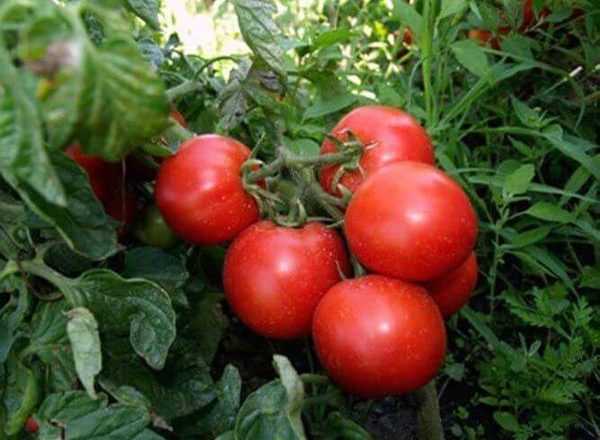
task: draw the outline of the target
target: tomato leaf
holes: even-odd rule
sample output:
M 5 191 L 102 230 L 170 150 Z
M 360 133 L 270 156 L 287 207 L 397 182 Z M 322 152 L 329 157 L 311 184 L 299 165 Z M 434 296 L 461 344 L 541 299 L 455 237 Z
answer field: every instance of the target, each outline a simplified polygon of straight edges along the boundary
M 67 331 L 72 347 L 76 370 L 80 380 L 89 395 L 93 400 L 97 397 L 94 388 L 94 378 L 102 370 L 102 363 L 101 348 L 97 322 L 92 313 L 87 308 L 76 308 L 67 312 L 68 320 L 67 327 Z
M 32 210 L 43 220 L 55 228 L 69 246 L 74 250 L 94 260 L 101 260 L 115 253 L 117 249 L 116 234 L 111 221 L 106 215 L 101 205 L 93 194 L 86 174 L 76 163 L 63 154 L 54 154 L 52 158 L 52 163 L 61 182 L 65 183 L 67 207 L 62 207 L 51 204 L 29 188 L 18 185 L 16 189 Z
M 152 368 L 161 369 L 164 365 L 168 351 L 175 337 L 175 316 L 168 294 L 157 285 L 149 281 L 141 279 L 124 279 L 115 273 L 108 270 L 97 269 L 85 272 L 80 278 L 66 281 L 62 289 L 72 305 L 87 307 L 98 320 L 101 331 L 116 332 L 129 330 L 131 346 Z
M 158 20 L 159 4 L 157 0 L 124 0 L 126 6 L 140 18 L 146 22 L 150 26 L 157 31 L 160 27 Z
M 14 357 L 10 357 L 8 361 L 0 366 L 0 385 L 4 385 L 0 389 L 0 408 L 3 408 L 5 412 L 6 422 L 0 427 L 7 436 L 11 437 L 19 433 L 24 425 L 26 419 L 31 413 L 36 404 L 38 397 L 38 387 L 36 378 L 31 370 Z
M 516 195 L 524 193 L 527 191 L 535 174 L 535 170 L 534 166 L 530 164 L 526 164 L 521 166 L 505 177 L 504 181 L 503 190 L 506 194 L 512 195 Z
M 479 77 L 485 77 L 490 71 L 490 65 L 486 54 L 480 46 L 475 42 L 471 40 L 460 40 L 455 42 L 451 45 L 451 49 L 459 63 L 468 70 Z
M 285 54 L 280 42 L 280 30 L 273 19 L 277 11 L 275 4 L 270 0 L 235 0 L 234 5 L 241 33 L 244 39 L 255 55 L 271 69 L 285 82 L 287 81 L 287 74 L 282 61 Z

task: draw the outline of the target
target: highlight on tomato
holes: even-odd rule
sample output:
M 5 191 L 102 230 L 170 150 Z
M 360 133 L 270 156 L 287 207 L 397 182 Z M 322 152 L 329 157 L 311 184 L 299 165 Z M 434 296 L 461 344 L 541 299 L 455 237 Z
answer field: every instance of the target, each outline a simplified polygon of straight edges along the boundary
M 241 167 L 250 155 L 250 150 L 242 142 L 221 135 L 209 134 L 194 137 L 183 143 L 177 153 L 163 162 L 158 172 L 155 189 L 155 201 L 168 226 L 180 237 L 192 243 L 207 245 L 225 243 L 231 240 L 247 227 L 259 220 L 259 210 L 254 198 L 243 189 Z
M 414 284 L 378 275 L 368 275 L 358 278 L 345 280 L 332 287 L 321 300 L 314 314 L 313 337 L 316 350 L 321 363 L 336 384 L 351 393 L 364 398 L 374 398 L 411 392 L 421 387 L 431 380 L 442 365 L 446 349 L 446 334 L 444 322 L 435 302 L 424 288 Z
M 333 230 L 318 222 L 312 222 L 297 228 L 278 226 L 270 221 L 262 221 L 249 227 L 235 239 L 226 254 L 223 271 L 223 282 L 227 301 L 240 320 L 256 332 L 266 337 L 278 339 L 294 339 L 310 334 L 313 313 L 318 302 L 328 289 L 340 281 L 342 273 L 348 275 L 350 271 L 349 260 L 341 237 Z
M 377 170 L 391 163 L 408 160 L 426 163 L 433 165 L 435 160 L 432 142 L 423 127 L 409 114 L 401 110 L 391 107 L 376 105 L 371 105 L 356 108 L 343 117 L 333 129 L 331 135 L 343 143 L 351 140 L 350 132 L 363 144 L 364 150 L 359 162 L 360 169 L 344 171 L 338 183 L 353 192 L 357 189 L 364 179 Z M 340 169 L 340 165 L 329 165 L 321 168 L 319 175 L 320 183 L 324 190 L 335 195 L 339 195 L 339 190 L 336 186 L 336 175 Z M 336 145 L 331 139 L 327 139 L 322 143 L 321 155 L 339 151 Z
M 359 261 L 373 272 L 406 280 L 425 281 L 441 276 L 461 264 L 473 250 L 478 230 L 476 214 L 468 197 L 457 183 L 443 172 L 430 165 L 416 162 L 400 162 L 386 166 L 372 175 L 358 188 L 350 202 L 345 215 L 344 230 L 351 250 Z

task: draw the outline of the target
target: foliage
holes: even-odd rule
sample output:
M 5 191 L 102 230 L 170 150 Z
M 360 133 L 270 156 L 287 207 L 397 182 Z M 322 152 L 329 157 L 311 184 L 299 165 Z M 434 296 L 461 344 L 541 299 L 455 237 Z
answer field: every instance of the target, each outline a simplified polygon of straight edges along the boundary
M 115 225 L 93 193 L 84 171 L 60 151 L 78 140 L 86 152 L 121 164 L 129 154 L 165 156 L 176 150 L 184 133 L 169 120 L 169 104 L 181 109 L 192 132 L 225 132 L 254 147 L 266 161 L 281 144 L 300 156 L 312 156 L 339 115 L 353 106 L 375 102 L 405 109 L 423 122 L 434 141 L 437 162 L 466 188 L 480 215 L 479 259 L 481 279 L 472 304 L 449 322 L 451 352 L 440 380 L 446 430 L 460 438 L 598 438 L 598 304 L 600 243 L 598 189 L 600 154 L 598 149 L 600 34 L 600 9 L 596 1 L 534 0 L 537 15 L 546 6 L 552 13 L 526 31 L 518 32 L 522 19 L 519 1 L 429 0 L 406 3 L 400 0 L 325 1 L 307 18 L 299 22 L 289 1 L 235 0 L 241 33 L 253 53 L 207 59 L 180 52 L 178 37 L 161 35 L 159 2 L 154 0 L 66 1 L 5 0 L 0 9 L 0 439 L 28 438 L 23 429 L 29 414 L 40 423 L 39 437 L 156 439 L 165 438 L 247 439 L 262 438 L 372 439 L 353 409 L 354 401 L 317 374 L 299 374 L 286 357 L 274 355 L 274 370 L 261 371 L 258 381 L 229 363 L 239 351 L 247 357 L 259 346 L 281 351 L 243 333 L 221 304 L 220 267 L 223 249 L 177 245 L 167 250 L 144 246 L 131 237 L 119 245 Z M 309 349 L 287 352 L 300 372 L 318 373 Z M 490 30 L 499 40 L 499 48 L 479 45 L 465 36 L 473 28 Z M 135 186 L 144 201 L 151 199 L 152 184 Z M 410 28 L 414 43 L 403 41 L 406 27 Z M 513 29 L 504 35 L 497 31 L 503 25 Z M 227 79 L 221 72 L 234 68 Z

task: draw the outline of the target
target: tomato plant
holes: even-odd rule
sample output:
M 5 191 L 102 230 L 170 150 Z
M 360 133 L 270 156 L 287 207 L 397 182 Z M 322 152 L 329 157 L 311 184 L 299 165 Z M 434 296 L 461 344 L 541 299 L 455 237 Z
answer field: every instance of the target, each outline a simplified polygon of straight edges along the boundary
M 438 277 L 461 264 L 473 249 L 477 235 L 477 218 L 469 199 L 457 183 L 448 176 L 430 165 L 413 162 L 400 162 L 383 168 L 373 175 L 356 191 L 347 209 L 344 228 L 350 248 L 360 262 L 375 272 L 407 280 L 422 281 Z
M 155 195 L 156 203 L 167 224 L 179 236 L 191 242 L 201 244 L 215 244 L 228 242 L 246 227 L 260 219 L 258 208 L 252 196 L 245 191 L 242 185 L 241 166 L 250 154 L 250 150 L 243 144 L 233 139 L 217 135 L 205 135 L 195 137 L 184 143 L 177 154 L 165 160 L 161 166 L 157 177 Z
M 444 324 L 436 304 L 424 289 L 416 285 L 381 276 L 369 275 L 359 278 L 342 281 L 329 290 L 315 311 L 313 333 L 316 350 L 323 365 L 336 383 L 356 395 L 370 398 L 409 392 L 418 389 L 431 379 L 442 363 L 446 349 L 446 334 Z
M 279 227 L 270 222 L 263 221 L 248 228 L 236 238 L 227 252 L 223 272 L 224 289 L 228 303 L 244 323 L 263 336 L 280 339 L 298 338 L 310 334 L 313 312 L 318 302 L 328 289 L 338 282 L 342 273 L 349 274 L 349 264 L 343 242 L 336 232 L 329 229 L 322 223 L 310 223 L 300 228 Z
M 363 174 L 367 176 L 386 165 L 394 162 L 406 160 L 416 161 L 431 164 L 435 163 L 432 143 L 425 131 L 414 118 L 405 112 L 391 107 L 375 106 L 365 106 L 355 109 L 343 117 L 333 129 L 332 136 L 343 142 L 347 141 L 354 135 L 363 146 L 364 150 L 356 169 L 349 171 L 342 170 L 341 175 L 337 175 L 340 171 L 340 165 L 331 165 L 323 167 L 320 172 L 320 181 L 323 188 L 327 191 L 335 194 L 339 193 L 335 185 L 340 184 L 354 193 L 363 180 Z M 323 142 L 321 149 L 321 154 L 336 152 L 338 148 L 332 140 L 328 139 Z

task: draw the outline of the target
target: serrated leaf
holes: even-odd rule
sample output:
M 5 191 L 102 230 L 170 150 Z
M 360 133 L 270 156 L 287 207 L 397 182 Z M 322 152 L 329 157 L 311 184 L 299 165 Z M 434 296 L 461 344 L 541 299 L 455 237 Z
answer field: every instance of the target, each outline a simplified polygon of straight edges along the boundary
M 76 371 L 81 382 L 88 394 L 93 399 L 97 398 L 94 388 L 94 380 L 102 368 L 102 360 L 100 340 L 97 323 L 92 313 L 87 308 L 76 308 L 67 312 L 68 319 L 67 328 L 67 333 L 69 337 L 74 357 Z
M 159 369 L 163 368 L 169 348 L 175 339 L 175 315 L 168 294 L 156 284 L 142 279 L 124 279 L 115 273 L 108 270 L 99 269 L 87 271 L 75 280 L 69 280 L 62 286 L 63 292 L 74 306 L 86 307 L 92 312 L 98 321 L 101 331 L 113 332 L 130 331 L 130 343 L 134 349 L 152 368 Z
M 186 268 L 184 261 L 156 247 L 137 247 L 126 252 L 124 264 L 125 268 L 121 275 L 127 278 L 143 278 L 154 282 L 170 293 L 183 286 L 188 278 L 189 274 Z
M 486 54 L 478 43 L 471 40 L 458 40 L 451 45 L 451 49 L 459 63 L 469 71 L 480 77 L 486 76 L 490 71 L 490 65 Z
M 567 223 L 573 221 L 575 217 L 573 214 L 566 211 L 554 204 L 547 202 L 538 202 L 525 211 L 525 213 L 533 217 L 550 222 L 563 223 Z
M 234 7 L 236 12 L 241 33 L 244 39 L 255 55 L 274 71 L 285 82 L 287 78 L 287 74 L 282 60 L 285 54 L 279 40 L 280 36 L 280 30 L 274 20 L 274 17 L 277 11 L 275 4 L 270 0 L 234 0 Z
M 282 383 L 286 390 L 287 396 L 287 412 L 291 421 L 294 426 L 294 430 L 300 439 L 305 436 L 301 418 L 301 413 L 304 400 L 304 388 L 301 380 L 291 363 L 286 357 L 279 355 L 274 355 L 273 360 L 274 367 L 279 376 Z
M 600 162 L 596 160 L 585 152 L 595 146 L 582 139 L 572 136 L 565 136 L 562 129 L 558 124 L 552 124 L 545 129 L 542 133 L 544 137 L 548 140 L 553 147 L 565 155 L 578 162 L 597 179 L 600 180 Z
M 157 0 L 125 0 L 125 3 L 130 10 L 143 20 L 154 29 L 158 30 L 160 26 L 158 20 L 158 15 L 160 6 Z
M 244 59 L 240 61 L 237 69 L 232 71 L 228 82 L 219 95 L 218 102 L 219 118 L 220 124 L 224 129 L 229 130 L 235 128 L 244 118 L 248 109 L 248 100 L 244 91 L 244 84 L 248 77 L 251 67 L 250 60 Z
M 534 166 L 530 164 L 526 164 L 521 166 L 510 174 L 506 176 L 504 180 L 503 191 L 510 195 L 517 195 L 526 192 L 535 174 L 535 170 Z

